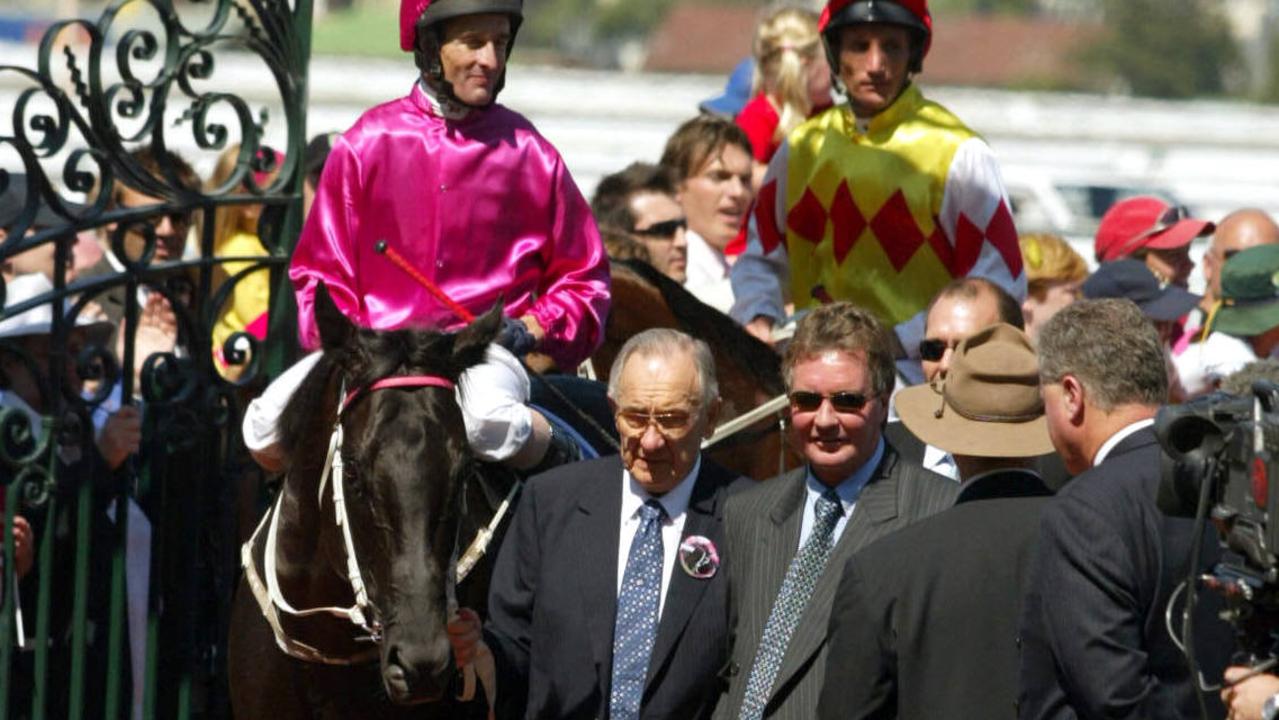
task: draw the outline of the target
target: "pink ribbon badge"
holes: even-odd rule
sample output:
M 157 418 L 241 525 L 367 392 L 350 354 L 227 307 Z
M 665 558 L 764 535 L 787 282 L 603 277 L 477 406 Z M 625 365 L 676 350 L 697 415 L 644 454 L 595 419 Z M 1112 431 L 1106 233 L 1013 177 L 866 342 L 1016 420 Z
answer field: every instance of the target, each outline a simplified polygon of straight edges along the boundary
M 718 569 L 720 562 L 716 547 L 711 540 L 703 536 L 687 536 L 680 545 L 678 554 L 681 566 L 689 576 L 699 579 L 708 579 L 714 576 Z

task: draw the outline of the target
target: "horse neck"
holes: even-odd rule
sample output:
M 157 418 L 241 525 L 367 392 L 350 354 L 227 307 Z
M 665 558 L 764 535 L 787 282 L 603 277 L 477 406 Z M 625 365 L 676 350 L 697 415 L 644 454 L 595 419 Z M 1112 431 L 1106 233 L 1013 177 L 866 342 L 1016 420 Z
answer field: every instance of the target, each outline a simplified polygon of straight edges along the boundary
M 335 568 L 341 568 L 345 552 L 331 497 L 332 477 L 326 486 L 324 496 L 320 497 L 320 480 L 338 406 L 339 381 L 335 373 L 325 388 L 324 410 L 314 422 L 313 434 L 323 442 L 310 450 L 306 456 L 294 460 L 282 486 L 278 509 L 279 517 L 276 536 L 276 562 L 282 587 L 297 594 L 297 599 L 319 605 L 349 603 L 351 592 L 349 583 Z

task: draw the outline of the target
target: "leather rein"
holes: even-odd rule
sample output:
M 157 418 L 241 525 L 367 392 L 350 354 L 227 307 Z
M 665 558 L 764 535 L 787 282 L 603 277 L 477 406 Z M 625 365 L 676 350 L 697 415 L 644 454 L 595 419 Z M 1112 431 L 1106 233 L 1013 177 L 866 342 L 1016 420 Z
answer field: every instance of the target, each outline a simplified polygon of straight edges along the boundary
M 343 619 L 366 633 L 355 640 L 377 644 L 382 640 L 383 627 L 374 617 L 353 542 L 345 498 L 343 462 L 341 452 L 344 434 L 342 422 L 343 413 L 365 393 L 387 388 L 417 388 L 436 387 L 452 390 L 455 384 L 446 378 L 432 375 L 386 377 L 367 386 L 346 391 L 344 379 L 339 394 L 340 400 L 317 493 L 317 505 L 322 503 L 331 476 L 331 492 L 336 523 L 341 531 L 347 566 L 347 577 L 355 602 L 349 607 L 319 607 L 299 610 L 293 607 L 284 596 L 279 584 L 276 562 L 276 547 L 281 493 L 252 536 L 241 548 L 241 560 L 250 586 L 281 650 L 290 656 L 304 661 L 332 665 L 352 665 L 375 659 L 379 650 L 375 647 L 344 657 L 331 655 L 289 636 L 280 625 L 280 613 L 295 617 L 326 615 Z M 451 614 L 456 603 L 452 590 L 486 553 L 494 532 L 509 511 L 520 484 L 515 482 L 487 527 L 481 528 L 473 542 L 455 562 L 448 593 Z M 253 556 L 253 548 L 264 527 L 267 531 L 264 552 L 264 567 L 260 577 Z

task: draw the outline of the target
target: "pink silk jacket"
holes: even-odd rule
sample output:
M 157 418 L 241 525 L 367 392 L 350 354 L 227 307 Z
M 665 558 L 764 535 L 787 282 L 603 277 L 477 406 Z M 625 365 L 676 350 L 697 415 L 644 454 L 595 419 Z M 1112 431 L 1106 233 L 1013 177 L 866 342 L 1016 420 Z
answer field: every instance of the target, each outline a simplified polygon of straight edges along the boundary
M 566 369 L 575 367 L 598 347 L 610 303 L 608 260 L 589 208 L 555 148 L 522 116 L 498 104 L 453 121 L 439 117 L 418 84 L 408 96 L 370 109 L 334 143 L 288 272 L 296 291 L 301 345 L 311 350 L 320 344 L 313 306 L 317 284 L 324 281 L 337 306 L 357 325 L 384 330 L 414 327 L 456 329 L 465 322 L 374 247 L 383 240 L 456 302 L 478 316 L 500 300 L 509 318 L 531 314 L 547 333 L 540 349 Z

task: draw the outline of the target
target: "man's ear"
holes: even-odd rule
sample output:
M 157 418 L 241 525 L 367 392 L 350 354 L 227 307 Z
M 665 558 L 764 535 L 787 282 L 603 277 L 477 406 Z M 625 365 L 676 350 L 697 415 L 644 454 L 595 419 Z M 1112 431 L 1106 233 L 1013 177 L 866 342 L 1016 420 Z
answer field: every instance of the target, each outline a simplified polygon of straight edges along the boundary
M 703 438 L 708 439 L 713 436 L 719 421 L 720 414 L 722 410 L 722 398 L 716 396 L 706 408 L 706 427 Z
M 1077 377 L 1068 374 L 1061 379 L 1062 392 L 1062 401 L 1065 405 L 1066 415 L 1074 425 L 1081 425 L 1084 419 L 1087 399 L 1087 392 L 1085 386 Z

